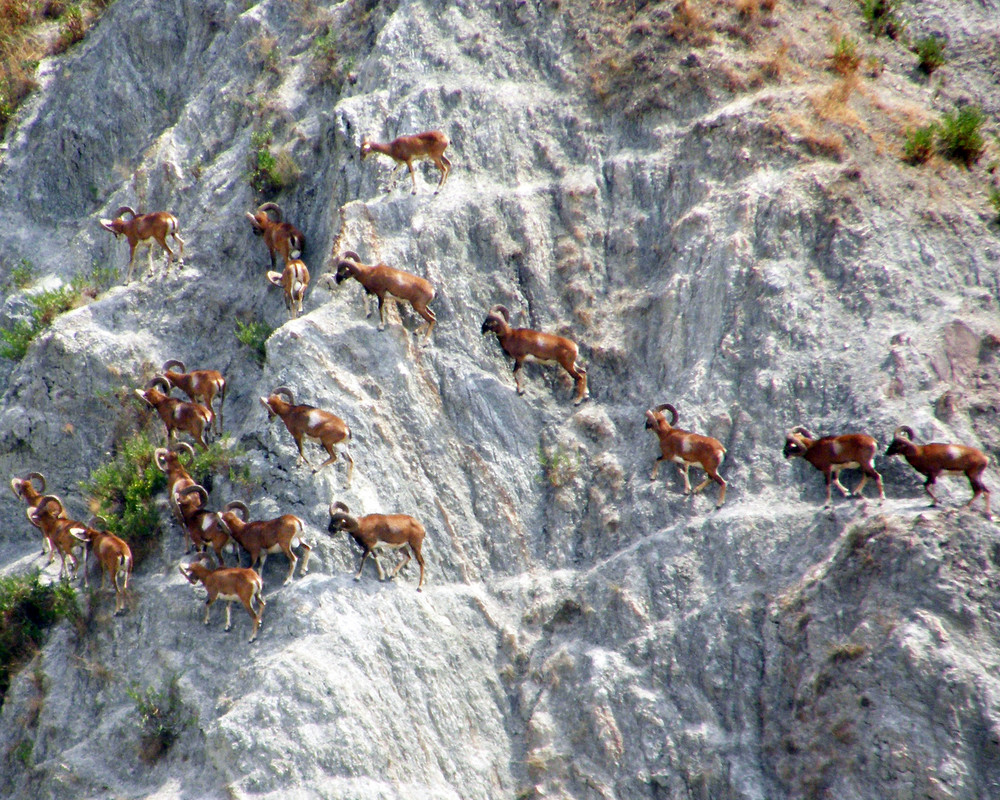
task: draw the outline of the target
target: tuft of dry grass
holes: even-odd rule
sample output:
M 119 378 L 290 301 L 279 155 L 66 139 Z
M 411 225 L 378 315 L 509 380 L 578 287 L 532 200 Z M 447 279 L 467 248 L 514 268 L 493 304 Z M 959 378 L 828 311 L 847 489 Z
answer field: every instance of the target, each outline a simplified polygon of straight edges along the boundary
M 838 73 L 845 76 L 854 74 L 858 71 L 862 58 L 859 52 L 857 40 L 847 35 L 835 36 L 833 53 L 830 58 L 833 70 Z
M 680 0 L 674 7 L 672 17 L 667 27 L 667 35 L 679 42 L 683 42 L 696 47 L 701 47 L 711 43 L 714 38 L 711 24 L 708 19 L 697 6 L 687 0 Z
M 82 39 L 93 22 L 109 4 L 108 0 L 93 0 L 72 4 L 56 0 L 0 0 L 0 134 L 1 136 L 21 103 L 36 87 L 35 74 L 39 60 L 45 56 L 60 53 Z
M 789 57 L 790 44 L 787 40 L 783 40 L 770 51 L 759 64 L 759 73 L 765 81 L 779 82 L 790 72 L 791 64 Z

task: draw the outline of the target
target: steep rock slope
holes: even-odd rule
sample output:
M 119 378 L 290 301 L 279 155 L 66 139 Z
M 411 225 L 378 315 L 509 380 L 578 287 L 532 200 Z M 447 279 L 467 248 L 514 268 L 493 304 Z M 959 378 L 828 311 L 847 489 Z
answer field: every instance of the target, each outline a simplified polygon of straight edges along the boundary
M 248 649 L 240 616 L 231 635 L 201 627 L 199 605 L 175 568 L 182 548 L 174 531 L 137 577 L 128 615 L 111 620 L 107 598 L 95 596 L 85 629 L 61 628 L 13 687 L 0 715 L 4 781 L 20 797 L 872 797 L 983 797 L 998 789 L 994 527 L 970 511 L 925 511 L 917 480 L 898 463 L 883 469 L 891 499 L 884 505 L 843 501 L 824 514 L 819 475 L 780 458 L 782 431 L 799 422 L 825 431 L 870 430 L 881 439 L 903 422 L 925 437 L 977 442 L 996 455 L 998 247 L 985 200 L 986 164 L 966 172 L 940 159 L 919 170 L 898 160 L 903 129 L 968 100 L 997 113 L 997 74 L 979 66 L 998 38 L 996 3 L 922 3 L 910 9 L 914 32 L 947 32 L 955 58 L 934 83 L 918 79 L 901 44 L 864 38 L 854 4 L 781 6 L 748 20 L 727 4 L 648 4 L 633 18 L 602 3 L 504 3 L 120 2 L 77 51 L 42 65 L 42 88 L 21 117 L 0 167 L 0 256 L 6 269 L 28 257 L 50 281 L 126 257 L 94 220 L 123 204 L 174 211 L 188 242 L 186 266 L 114 288 L 57 320 L 18 364 L 5 365 L 0 437 L 4 475 L 39 468 L 76 513 L 85 513 L 77 486 L 113 444 L 117 423 L 101 400 L 172 356 L 231 376 L 226 419 L 261 481 L 250 502 L 255 515 L 300 514 L 316 547 L 311 574 L 282 587 L 283 563 L 266 568 L 267 609 L 261 641 Z M 246 180 L 254 133 L 266 131 L 302 172 L 277 200 L 309 237 L 305 258 L 314 276 L 304 316 L 292 323 L 262 274 L 267 257 L 242 216 L 258 202 Z M 428 525 L 428 587 L 350 580 L 357 554 L 324 531 L 332 498 L 359 510 L 414 512 Z M 318 285 L 332 253 L 347 249 L 423 274 L 436 284 L 438 324 L 431 345 L 418 348 L 408 312 L 378 333 L 353 282 L 331 291 Z M 502 301 L 526 324 L 571 335 L 582 343 L 594 399 L 575 410 L 567 380 L 531 366 L 520 398 L 495 342 L 478 334 L 486 308 Z M 642 410 L 667 399 L 681 408 L 682 424 L 723 440 L 730 500 L 713 513 L 714 495 L 682 499 L 675 476 L 647 481 L 655 451 Z M 354 433 L 355 483 L 346 491 L 341 464 L 316 476 L 294 465 L 295 449 L 279 422 L 269 426 L 256 398 L 280 383 L 346 418 Z M 438 197 L 433 170 L 385 195 L 389 164 L 358 159 L 359 141 L 435 127 L 449 132 L 454 172 Z M 137 770 L 142 744 L 129 684 L 162 690 L 174 681 L 185 723 L 176 742 L 151 765 Z M 825 69 L 833 29 L 859 36 L 885 70 L 845 85 Z M 37 549 L 12 498 L 0 508 L 8 570 L 29 569 Z M 262 369 L 231 335 L 235 321 L 263 318 L 276 327 Z M 221 475 L 212 502 L 228 501 L 237 489 Z M 4 319 L 21 314 L 23 297 L 7 298 Z M 966 496 L 959 483 L 942 494 L 952 506 Z

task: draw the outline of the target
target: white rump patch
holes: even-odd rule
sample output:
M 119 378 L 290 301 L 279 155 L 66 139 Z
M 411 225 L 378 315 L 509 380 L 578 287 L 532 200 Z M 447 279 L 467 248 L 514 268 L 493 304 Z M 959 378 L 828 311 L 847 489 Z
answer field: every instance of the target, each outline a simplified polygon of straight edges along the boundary
M 321 410 L 313 409 L 308 413 L 307 418 L 308 425 L 311 427 L 315 427 L 321 424 L 325 421 L 325 416 Z

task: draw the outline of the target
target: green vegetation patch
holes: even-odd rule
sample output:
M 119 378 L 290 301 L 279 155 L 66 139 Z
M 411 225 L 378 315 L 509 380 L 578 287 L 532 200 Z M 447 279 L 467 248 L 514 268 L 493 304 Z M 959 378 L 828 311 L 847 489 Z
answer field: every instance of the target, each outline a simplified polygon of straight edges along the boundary
M 0 706 L 4 699 L 12 678 L 19 668 L 31 658 L 42 644 L 46 630 L 63 619 L 76 619 L 79 615 L 76 593 L 66 580 L 48 584 L 42 584 L 37 571 L 29 575 L 15 576 L 0 578 Z
M 179 688 L 176 677 L 170 680 L 165 689 L 156 689 L 152 686 L 142 687 L 135 682 L 125 691 L 134 704 L 142 727 L 140 741 L 140 757 L 147 764 L 152 763 L 165 754 L 186 728 L 193 723 L 195 717 L 182 705 Z
M 918 67 L 929 76 L 947 62 L 944 54 L 945 44 L 943 40 L 932 35 L 917 40 L 914 46 L 914 52 L 918 55 Z
M 53 289 L 33 293 L 25 297 L 29 307 L 28 319 L 17 320 L 11 328 L 0 328 L 0 357 L 20 361 L 25 356 L 32 341 L 43 331 L 50 326 L 57 316 L 85 304 L 95 297 L 114 280 L 114 270 L 96 267 L 90 273 L 74 277 L 70 284 Z M 30 282 L 34 278 L 34 270 L 29 262 L 22 262 L 17 278 Z
M 259 365 L 263 365 L 266 358 L 266 341 L 275 330 L 262 321 L 252 321 L 245 323 L 236 319 L 236 338 L 242 344 L 250 348 Z
M 938 148 L 943 155 L 968 167 L 977 162 L 984 149 L 985 143 L 980 131 L 985 117 L 977 107 L 966 106 L 954 112 L 945 114 L 938 128 Z
M 273 134 L 272 130 L 269 126 L 251 133 L 248 180 L 255 192 L 262 197 L 272 196 L 296 183 L 301 175 L 301 170 L 286 149 L 272 150 Z
M 860 0 L 861 12 L 867 26 L 876 38 L 883 35 L 895 40 L 904 36 L 906 27 L 905 17 L 902 12 L 903 0 Z

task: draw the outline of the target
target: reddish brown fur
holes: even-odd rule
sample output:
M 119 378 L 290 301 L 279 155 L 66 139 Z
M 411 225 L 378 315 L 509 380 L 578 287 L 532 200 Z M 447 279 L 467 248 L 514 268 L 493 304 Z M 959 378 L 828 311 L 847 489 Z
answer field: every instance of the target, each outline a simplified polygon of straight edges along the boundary
M 179 223 L 175 216 L 167 212 L 156 212 L 137 216 L 133 210 L 127 206 L 119 209 L 116 213 L 116 218 L 112 220 L 102 220 L 100 225 L 117 236 L 125 235 L 130 249 L 126 280 L 126 284 L 132 280 L 135 252 L 139 242 L 153 238 L 166 252 L 168 268 L 175 255 L 166 242 L 166 237 L 171 236 L 179 245 L 179 263 L 183 263 L 183 252 L 184 242 L 179 233 Z M 153 271 L 152 250 L 150 247 L 149 256 L 149 271 Z M 127 213 L 133 215 L 127 221 L 122 215 Z
M 363 555 L 355 580 L 359 580 L 366 560 L 371 555 L 376 565 L 380 580 L 384 580 L 385 576 L 376 552 L 383 545 L 399 548 L 407 547 L 409 551 L 404 551 L 406 557 L 395 569 L 390 576 L 390 580 L 395 578 L 401 569 L 410 561 L 411 555 L 416 558 L 420 569 L 417 591 L 421 591 L 424 580 L 425 563 L 422 554 L 422 543 L 426 533 L 422 524 L 411 516 L 400 514 L 372 514 L 356 518 L 350 515 L 346 505 L 335 504 L 330 507 L 331 518 L 328 529 L 330 533 L 345 531 L 363 548 Z
M 250 554 L 250 566 L 253 567 L 260 560 L 260 571 L 262 575 L 268 553 L 282 551 L 290 561 L 289 568 L 284 584 L 291 581 L 298 558 L 291 548 L 300 543 L 305 550 L 300 574 L 305 575 L 308 571 L 308 563 L 311 553 L 311 547 L 303 538 L 303 523 L 298 517 L 288 514 L 270 520 L 249 522 L 236 513 L 232 508 L 246 509 L 242 504 L 230 503 L 219 516 L 223 525 L 231 537 Z
M 380 321 L 379 330 L 383 330 L 385 326 L 384 304 L 387 295 L 409 302 L 412 306 L 426 321 L 425 340 L 429 337 L 436 323 L 436 317 L 433 311 L 428 308 L 428 304 L 434 299 L 436 292 L 432 284 L 423 278 L 383 264 L 369 265 L 362 264 L 356 253 L 349 252 L 337 261 L 335 279 L 337 285 L 350 278 L 356 279 L 364 288 L 366 315 L 370 315 L 367 295 L 371 294 L 377 296 Z
M 162 367 L 164 378 L 171 387 L 179 389 L 187 395 L 191 401 L 199 403 L 212 410 L 214 400 L 217 395 L 220 399 L 220 407 L 218 415 L 218 430 L 222 430 L 222 410 L 225 400 L 227 385 L 225 377 L 218 370 L 196 370 L 186 373 L 183 362 L 175 360 L 168 360 Z M 171 370 L 175 367 L 179 367 L 179 373 Z
M 82 534 L 87 528 L 85 524 L 75 520 L 68 519 L 65 515 L 65 510 L 60 499 L 54 495 L 46 495 L 41 498 L 37 506 L 27 508 L 26 513 L 30 522 L 42 531 L 50 546 L 49 557 L 46 566 L 54 560 L 54 556 L 57 551 L 61 560 L 60 577 L 71 572 L 73 577 L 78 573 L 79 560 L 73 551 L 79 548 L 85 550 L 85 545 L 72 535 L 74 530 Z M 67 557 L 71 563 L 71 567 L 67 569 Z
M 100 589 L 104 589 L 106 578 L 110 578 L 115 595 L 115 616 L 124 611 L 125 597 L 133 565 L 133 558 L 128 544 L 120 538 L 106 531 L 101 531 L 88 526 L 82 534 L 75 537 L 90 544 L 90 549 L 96 557 L 101 569 L 101 580 Z M 87 586 L 87 556 L 85 548 L 84 559 L 84 579 Z M 124 579 L 119 584 L 119 577 L 123 573 Z
M 182 490 L 179 495 L 183 501 L 181 505 L 186 536 L 198 553 L 203 553 L 208 545 L 212 547 L 218 566 L 225 567 L 223 550 L 230 541 L 229 533 L 216 512 L 208 511 L 205 507 L 208 495 L 204 488 L 196 484 Z
M 365 159 L 369 153 L 374 152 L 389 156 L 396 161 L 393 174 L 404 164 L 408 167 L 412 183 L 412 194 L 416 194 L 417 189 L 412 161 L 424 159 L 430 160 L 442 172 L 435 194 L 439 192 L 450 171 L 451 163 L 443 153 L 450 143 L 448 137 L 440 131 L 430 131 L 413 135 L 401 136 L 386 144 L 374 142 L 366 138 L 361 145 L 361 159 Z
M 189 564 L 186 570 L 183 566 L 178 567 L 182 574 L 193 585 L 200 581 L 208 593 L 203 624 L 208 625 L 211 605 L 221 596 L 226 600 L 226 631 L 230 630 L 232 626 L 230 613 L 233 600 L 228 598 L 237 598 L 253 619 L 252 633 L 248 643 L 255 641 L 262 619 L 262 615 L 266 603 L 262 595 L 262 580 L 254 570 L 242 568 L 221 568 L 213 570 L 197 561 Z M 259 610 L 255 611 L 252 603 L 256 599 L 259 603 Z
M 507 318 L 506 310 L 496 305 L 484 320 L 481 331 L 484 335 L 490 332 L 495 333 L 500 344 L 505 353 L 515 360 L 513 370 L 518 393 L 523 394 L 520 376 L 520 370 L 525 360 L 530 357 L 543 361 L 553 361 L 559 363 L 568 374 L 575 380 L 576 392 L 574 403 L 578 404 L 589 397 L 586 370 L 578 364 L 578 347 L 574 341 L 564 337 L 524 328 L 512 328 Z
M 156 410 L 167 429 L 168 444 L 173 438 L 176 431 L 186 432 L 194 438 L 197 443 L 207 450 L 207 445 L 203 438 L 205 428 L 211 425 L 214 415 L 212 411 L 201 404 L 183 401 L 169 396 L 155 387 L 158 381 L 167 382 L 160 376 L 143 390 L 136 389 L 135 393 Z
M 655 409 L 646 410 L 646 428 L 654 431 L 658 438 L 662 455 L 655 460 L 650 480 L 656 480 L 661 462 L 668 461 L 678 463 L 678 469 L 684 480 L 684 494 L 697 494 L 704 490 L 710 481 L 714 481 L 721 487 L 716 507 L 720 507 L 724 504 L 727 486 L 726 481 L 719 475 L 718 470 L 723 461 L 726 451 L 722 444 L 714 438 L 690 432 L 674 427 L 677 421 L 677 412 L 671 405 L 665 404 Z M 706 473 L 707 477 L 692 491 L 689 479 L 689 470 L 691 465 L 699 465 Z M 668 423 L 662 410 L 671 410 L 673 419 Z
M 282 212 L 276 203 L 265 203 L 258 208 L 255 214 L 246 213 L 253 227 L 254 234 L 262 237 L 269 252 L 272 271 L 276 268 L 276 256 L 281 256 L 282 263 L 287 264 L 290 260 L 299 258 L 301 253 L 304 249 L 304 234 L 291 224 L 282 220 Z M 272 220 L 268 212 L 273 210 L 277 216 L 277 220 Z
M 296 443 L 299 455 L 297 465 L 304 461 L 311 466 L 303 452 L 303 437 L 308 436 L 319 440 L 330 457 L 312 471 L 317 472 L 335 461 L 337 457 L 336 444 L 345 444 L 343 455 L 348 464 L 347 484 L 349 487 L 353 470 L 353 460 L 346 448 L 346 443 L 350 438 L 350 430 L 343 420 L 331 413 L 308 405 L 293 405 L 294 400 L 286 387 L 281 387 L 266 398 L 260 397 L 260 402 L 268 412 L 269 418 L 280 417 Z M 290 400 L 284 400 L 281 394 L 286 394 Z
M 283 288 L 286 307 L 290 314 L 290 319 L 295 319 L 298 313 L 302 312 L 304 295 L 310 282 L 310 276 L 307 266 L 300 260 L 292 260 L 287 262 L 282 273 L 268 271 L 267 277 L 271 284 Z
M 978 449 L 970 446 L 938 443 L 918 445 L 912 441 L 912 431 L 907 428 L 898 428 L 885 456 L 902 455 L 915 470 L 927 478 L 923 487 L 932 500 L 932 506 L 936 506 L 938 501 L 931 488 L 942 472 L 965 473 L 974 495 L 966 505 L 970 507 L 977 497 L 983 494 L 987 519 L 992 519 L 990 507 L 990 492 L 983 482 L 982 477 L 989 463 L 989 457 Z M 899 434 L 908 432 L 909 438 Z
M 875 481 L 879 492 L 880 500 L 884 500 L 884 491 L 881 476 L 874 468 L 873 461 L 878 446 L 873 438 L 864 434 L 853 434 L 816 438 L 803 428 L 797 427 L 787 434 L 783 453 L 786 459 L 800 456 L 824 474 L 827 492 L 825 505 L 831 505 L 831 485 L 835 484 L 846 497 L 850 492 L 839 480 L 839 472 L 846 468 L 859 468 L 864 475 L 852 495 L 860 497 L 867 479 L 871 478 Z
M 31 472 L 24 479 L 13 478 L 10 483 L 12 490 L 16 496 L 24 500 L 29 507 L 37 506 L 45 489 L 45 478 L 41 473 Z M 43 535 L 43 549 L 39 555 L 45 555 L 51 552 L 50 542 Z M 40 480 L 40 488 L 36 489 L 33 483 L 35 479 Z

